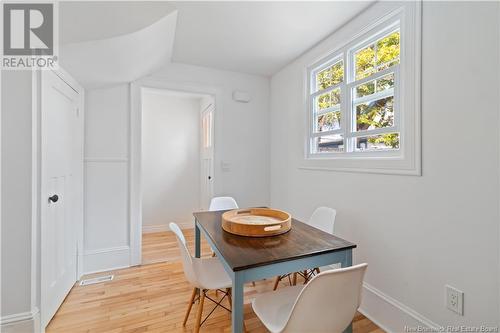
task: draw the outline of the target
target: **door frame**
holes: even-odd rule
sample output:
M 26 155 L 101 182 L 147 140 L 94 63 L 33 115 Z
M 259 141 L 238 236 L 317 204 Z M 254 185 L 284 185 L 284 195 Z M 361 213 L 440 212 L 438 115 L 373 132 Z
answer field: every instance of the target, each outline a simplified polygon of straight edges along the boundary
M 40 310 L 39 323 L 41 332 L 45 332 L 41 315 L 44 310 L 44 300 L 42 297 L 42 272 L 44 268 L 42 265 L 41 232 L 42 220 L 42 206 L 46 197 L 42 195 L 45 191 L 42 180 L 43 175 L 42 164 L 42 129 L 41 125 L 42 99 L 42 75 L 46 75 L 45 71 L 39 70 L 32 70 L 32 107 L 32 215 L 31 280 L 31 297 L 32 309 Z M 83 211 L 84 189 L 84 119 L 85 115 L 84 102 L 85 98 L 84 88 L 67 72 L 62 67 L 56 70 L 51 70 L 57 77 L 63 81 L 78 94 L 79 122 L 77 126 L 81 137 L 81 154 L 79 154 L 79 174 L 80 178 L 78 181 L 80 188 L 79 193 L 80 197 L 77 215 L 76 228 L 77 247 L 76 256 L 76 273 L 75 280 L 80 279 L 83 274 L 83 255 L 84 220 Z M 38 305 L 41 309 L 36 309 Z
M 222 102 L 222 88 L 216 86 L 182 82 L 171 81 L 167 79 L 146 78 L 130 83 L 130 98 L 129 167 L 129 228 L 130 250 L 130 267 L 142 264 L 142 192 L 141 171 L 142 149 L 142 101 L 141 92 L 142 88 L 147 88 L 167 90 L 198 94 L 211 95 L 214 100 L 214 115 L 213 122 L 214 134 L 213 138 L 214 150 L 214 166 L 216 157 L 218 137 L 217 131 L 215 129 L 219 128 L 220 117 L 216 115 L 222 113 L 220 100 Z M 216 193 L 216 185 L 217 173 L 214 169 L 214 192 Z

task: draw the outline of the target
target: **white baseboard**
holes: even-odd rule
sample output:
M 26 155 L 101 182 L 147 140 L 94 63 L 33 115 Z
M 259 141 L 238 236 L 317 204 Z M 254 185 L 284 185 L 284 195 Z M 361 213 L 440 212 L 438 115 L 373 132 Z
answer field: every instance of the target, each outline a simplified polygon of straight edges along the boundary
M 142 233 L 150 233 L 161 232 L 170 231 L 169 224 L 161 224 L 157 225 L 143 225 L 142 228 Z M 184 222 L 176 222 L 181 229 L 187 229 L 194 228 L 194 222 L 192 221 L 186 221 Z
M 358 311 L 361 313 L 385 331 L 389 333 L 397 333 L 404 332 L 405 326 L 410 327 L 426 327 L 434 329 L 437 333 L 440 326 L 414 310 L 382 292 L 364 281 L 363 286 L 363 294 L 362 303 Z
M 40 314 L 38 308 L 35 308 L 33 311 L 14 314 L 4 316 L 0 318 L 0 332 L 5 333 L 40 333 Z
M 119 247 L 107 248 L 98 250 L 86 251 L 84 255 L 84 274 L 88 274 L 124 268 L 130 267 L 130 246 L 121 246 Z

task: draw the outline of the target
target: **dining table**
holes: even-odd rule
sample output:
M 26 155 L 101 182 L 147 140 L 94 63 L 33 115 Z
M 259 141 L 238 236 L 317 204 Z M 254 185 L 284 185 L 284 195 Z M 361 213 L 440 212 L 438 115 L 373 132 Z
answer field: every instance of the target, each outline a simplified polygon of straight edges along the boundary
M 352 251 L 357 245 L 348 241 L 313 227 L 292 217 L 292 226 L 289 231 L 281 235 L 262 237 L 247 237 L 228 233 L 222 229 L 221 222 L 223 211 L 205 211 L 193 213 L 195 220 L 195 255 L 198 259 L 201 255 L 201 234 L 205 238 L 219 259 L 232 281 L 232 333 L 243 333 L 243 325 L 244 287 L 245 283 L 320 267 L 340 263 L 342 267 L 352 266 Z M 352 325 L 348 326 L 345 332 L 352 332 Z

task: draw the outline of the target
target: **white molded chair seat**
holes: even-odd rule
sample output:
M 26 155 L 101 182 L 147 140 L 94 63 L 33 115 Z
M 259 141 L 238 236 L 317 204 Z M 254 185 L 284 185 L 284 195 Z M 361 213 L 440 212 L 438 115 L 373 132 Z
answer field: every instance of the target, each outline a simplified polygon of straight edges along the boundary
M 317 207 L 309 219 L 308 224 L 318 229 L 328 233 L 333 234 L 334 230 L 334 226 L 336 214 L 336 210 L 332 208 L 326 207 Z M 273 289 L 276 290 L 280 281 L 281 281 L 288 277 L 291 285 L 295 285 L 297 281 L 297 275 L 301 275 L 304 279 L 304 283 L 306 283 L 316 274 L 320 272 L 320 268 L 316 268 L 311 270 L 306 270 L 302 272 L 297 272 L 293 273 L 293 279 L 289 279 L 291 274 L 287 274 L 276 277 L 274 287 Z
M 197 287 L 201 289 L 208 289 L 212 290 L 221 289 L 232 288 L 232 283 L 231 279 L 224 269 L 223 265 L 217 257 L 212 257 L 210 258 L 193 258 L 193 263 L 194 269 L 198 278 L 198 283 Z
M 300 285 L 298 286 L 294 286 L 282 288 L 278 291 L 268 292 L 260 294 L 253 301 L 252 306 L 255 313 L 269 330 L 272 332 L 281 332 L 285 327 L 289 318 L 295 302 L 305 285 Z
M 181 254 L 182 262 L 186 279 L 194 286 L 193 290 L 183 322 L 183 326 L 185 326 L 189 316 L 193 304 L 199 299 L 194 332 L 198 333 L 201 325 L 210 315 L 213 311 L 208 314 L 204 321 L 201 320 L 205 298 L 207 298 L 216 304 L 216 306 L 223 306 L 221 303 L 223 299 L 227 297 L 229 302 L 229 309 L 231 306 L 231 290 L 232 282 L 219 259 L 215 257 L 209 258 L 198 258 L 192 257 L 187 247 L 184 235 L 176 223 L 170 223 L 168 227 L 175 233 Z M 206 295 L 209 290 L 219 290 L 226 289 L 226 290 L 221 300 L 217 302 Z
M 180 228 L 174 223 L 170 223 L 169 226 L 172 231 L 176 234 L 178 243 L 181 253 L 184 272 L 188 281 L 195 287 L 201 289 L 218 289 L 229 288 L 232 286 L 232 282 L 219 259 L 215 257 L 209 258 L 200 258 L 192 257 L 187 247 L 185 238 Z
M 333 234 L 334 230 L 334 226 L 336 215 L 336 210 L 332 208 L 326 207 L 318 207 L 313 213 L 309 219 L 308 224 L 316 228 L 328 233 Z
M 283 332 L 325 332 L 342 333 L 352 321 L 361 301 L 361 293 L 362 283 L 367 266 L 367 263 L 354 266 L 322 272 L 314 277 L 309 283 L 304 286 L 285 287 L 276 291 L 264 293 L 257 296 L 252 303 L 253 310 L 268 330 L 274 333 Z
M 217 211 L 222 210 L 237 209 L 239 208 L 234 198 L 230 197 L 215 197 L 211 199 L 211 200 L 209 208 L 209 211 Z

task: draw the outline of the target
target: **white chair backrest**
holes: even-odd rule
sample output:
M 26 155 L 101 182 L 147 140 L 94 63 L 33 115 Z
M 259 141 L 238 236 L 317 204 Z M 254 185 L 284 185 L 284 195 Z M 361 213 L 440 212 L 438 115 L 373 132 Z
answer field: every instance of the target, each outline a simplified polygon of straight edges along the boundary
M 235 209 L 239 208 L 234 198 L 230 197 L 215 197 L 211 199 L 211 200 L 209 208 L 209 211 L 215 211 L 224 210 Z
M 366 263 L 341 269 L 324 271 L 313 278 L 304 288 L 299 295 L 294 305 L 287 323 L 283 332 L 328 332 L 341 333 L 351 322 L 361 302 L 361 296 L 362 284 L 367 265 Z
M 336 214 L 336 210 L 328 207 L 318 207 L 313 213 L 310 218 L 308 224 L 316 228 L 328 233 L 333 234 Z
M 196 275 L 193 262 L 193 259 L 187 247 L 185 238 L 182 231 L 177 224 L 173 222 L 169 224 L 170 229 L 175 233 L 181 254 L 184 271 L 187 280 L 194 285 L 198 285 L 198 281 Z

